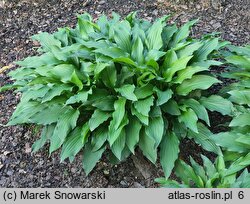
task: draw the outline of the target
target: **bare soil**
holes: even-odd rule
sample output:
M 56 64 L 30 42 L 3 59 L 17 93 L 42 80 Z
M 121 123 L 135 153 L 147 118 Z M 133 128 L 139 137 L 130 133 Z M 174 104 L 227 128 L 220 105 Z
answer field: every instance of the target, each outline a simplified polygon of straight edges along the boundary
M 36 1 L 26 0 L 0 0 L 0 67 L 8 65 L 12 65 L 13 61 L 20 60 L 35 53 L 33 47 L 36 45 L 30 40 L 30 36 L 42 31 L 51 32 L 56 31 L 58 27 L 68 26 L 73 27 L 76 22 L 76 13 L 82 13 L 86 11 L 96 18 L 102 14 L 106 14 L 110 15 L 113 10 L 123 16 L 127 15 L 129 12 L 137 10 L 140 17 L 152 20 L 160 16 L 168 14 L 172 14 L 171 22 L 178 22 L 180 25 L 189 20 L 199 18 L 199 21 L 193 30 L 192 35 L 198 37 L 203 34 L 220 31 L 222 38 L 238 45 L 242 45 L 250 42 L 250 0 L 195 0 L 191 1 L 179 0 L 160 0 L 156 1 L 150 0 L 89 0 L 86 4 L 86 0 L 40 0 Z M 48 152 L 48 147 L 35 154 L 31 154 L 31 146 L 38 137 L 39 131 L 35 128 L 31 126 L 22 126 L 4 127 L 0 125 L 0 187 L 134 187 L 138 188 L 142 187 L 155 187 L 154 178 L 164 175 L 158 163 L 155 168 L 138 153 L 138 159 L 133 157 L 117 165 L 109 164 L 106 158 L 108 154 L 103 157 L 101 161 L 89 176 L 85 175 L 81 167 L 81 156 L 78 156 L 73 163 L 65 162 L 60 163 L 58 152 L 49 157 Z M 6 124 L 17 104 L 20 96 L 12 91 L 8 91 L 0 94 L 0 124 Z M 184 140 L 181 145 L 181 158 L 187 160 L 189 155 L 191 155 L 199 160 L 199 153 L 208 154 L 190 140 Z M 212 123 L 214 131 L 218 131 L 218 121 L 225 120 L 220 116 L 215 114 L 211 114 Z M 7 84 L 11 82 L 6 72 L 0 75 L 0 86 Z M 214 155 L 209 154 L 211 158 Z

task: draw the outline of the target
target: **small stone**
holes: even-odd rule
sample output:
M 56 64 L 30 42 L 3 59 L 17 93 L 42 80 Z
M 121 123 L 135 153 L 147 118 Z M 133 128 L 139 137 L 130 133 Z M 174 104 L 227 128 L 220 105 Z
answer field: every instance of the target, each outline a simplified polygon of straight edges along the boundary
M 221 26 L 222 25 L 218 22 L 214 24 L 213 23 L 213 27 L 216 29 L 220 28 Z
M 29 143 L 26 143 L 25 146 L 25 153 L 28 153 L 26 154 L 31 153 L 32 150 Z
M 158 15 L 158 10 L 155 10 L 151 13 L 156 16 Z
M 18 172 L 21 174 L 26 174 L 27 172 L 22 169 L 21 168 Z
M 23 168 L 27 165 L 26 164 L 25 162 L 21 162 L 20 165 L 21 168 Z
M 202 7 L 198 4 L 197 3 L 196 7 L 199 11 L 201 8 Z
M 10 154 L 12 152 L 8 151 L 4 151 L 3 155 L 4 154 L 6 156 Z
M 105 0 L 101 0 L 99 3 L 99 5 L 105 4 L 107 2 Z
M 103 171 L 104 175 L 109 175 L 109 171 L 107 170 L 105 170 Z
M 133 187 L 138 188 L 144 188 L 146 187 L 137 182 L 134 182 Z
M 5 2 L 6 1 L 2 0 L 0 2 L 0 8 L 4 8 L 5 4 Z
M 77 171 L 77 169 L 75 168 L 71 168 L 71 172 L 74 173 L 78 172 Z
M 1 177 L 0 184 L 2 187 L 6 182 L 6 178 L 4 176 L 2 179 Z
M 4 166 L 4 165 L 0 163 L 0 171 Z
M 13 170 L 8 170 L 6 174 L 9 176 L 12 176 L 14 172 Z
M 122 180 L 120 183 L 123 187 L 128 187 L 128 186 L 127 182 Z

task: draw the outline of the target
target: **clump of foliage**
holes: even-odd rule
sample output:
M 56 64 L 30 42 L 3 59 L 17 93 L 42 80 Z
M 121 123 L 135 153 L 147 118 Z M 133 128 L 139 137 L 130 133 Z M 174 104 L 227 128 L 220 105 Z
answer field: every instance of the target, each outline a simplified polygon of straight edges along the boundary
M 126 159 L 138 147 L 151 162 L 155 163 L 157 159 L 157 151 L 160 150 L 160 159 L 166 178 L 168 178 L 178 157 L 180 140 L 186 137 L 192 139 L 206 150 L 222 155 L 221 150 L 209 136 L 209 131 L 206 127 L 210 125 L 208 110 L 219 112 L 224 115 L 232 115 L 233 106 L 230 101 L 218 95 L 209 95 L 206 90 L 214 84 L 221 82 L 209 72 L 209 67 L 221 65 L 221 62 L 215 60 L 214 53 L 226 44 L 212 35 L 205 36 L 200 39 L 189 38 L 190 28 L 197 21 L 191 21 L 179 28 L 174 24 L 169 26 L 166 22 L 168 16 L 163 17 L 152 23 L 145 20 L 136 18 L 135 13 L 132 13 L 122 20 L 115 12 L 110 20 L 105 16 L 100 17 L 95 24 L 89 14 L 79 15 L 77 24 L 75 28 L 62 28 L 52 34 L 46 32 L 35 35 L 33 39 L 39 41 L 41 45 L 38 56 L 28 57 L 24 60 L 16 63 L 22 66 L 9 74 L 15 82 L 10 87 L 22 93 L 22 97 L 8 125 L 31 123 L 43 126 L 41 137 L 33 146 L 33 152 L 38 151 L 46 142 L 50 143 L 49 152 L 52 153 L 61 147 L 61 160 L 68 158 L 72 161 L 76 155 L 82 150 L 83 154 L 83 167 L 87 174 L 91 171 L 106 149 L 110 149 L 112 154 L 119 160 Z
M 217 145 L 221 146 L 225 152 L 224 153 L 226 159 L 232 161 L 236 159 L 249 153 L 250 151 L 250 46 L 240 47 L 231 45 L 227 46 L 228 50 L 222 53 L 226 61 L 228 71 L 222 74 L 223 77 L 226 77 L 234 80 L 235 82 L 226 87 L 222 88 L 221 94 L 229 99 L 234 105 L 234 116 L 232 120 L 229 125 L 230 130 L 226 132 L 222 132 L 214 135 L 211 138 L 215 141 Z
M 217 157 L 213 164 L 206 156 L 201 155 L 203 162 L 203 166 L 199 165 L 192 157 L 190 158 L 191 166 L 187 164 L 182 160 L 178 160 L 175 169 L 175 173 L 178 178 L 183 182 L 179 183 L 174 180 L 168 180 L 164 178 L 159 178 L 155 180 L 163 187 L 174 188 L 236 188 L 250 188 L 250 175 L 246 168 L 239 176 L 239 171 L 247 167 L 250 163 L 250 153 L 244 157 L 242 157 L 230 164 L 228 168 L 225 167 L 225 162 L 222 156 Z

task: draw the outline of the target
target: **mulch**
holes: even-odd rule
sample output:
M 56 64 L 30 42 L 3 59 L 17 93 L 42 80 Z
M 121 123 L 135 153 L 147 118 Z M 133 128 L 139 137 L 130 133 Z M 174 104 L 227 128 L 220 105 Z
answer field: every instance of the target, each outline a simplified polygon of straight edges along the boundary
M 30 55 L 36 54 L 34 48 L 36 45 L 31 41 L 30 36 L 39 32 L 45 31 L 50 33 L 56 31 L 57 28 L 66 26 L 73 27 L 76 22 L 76 14 L 88 11 L 95 19 L 102 14 L 110 15 L 114 11 L 123 16 L 127 15 L 130 11 L 137 11 L 140 17 L 152 20 L 160 16 L 168 14 L 173 14 L 170 22 L 176 22 L 180 25 L 192 19 L 200 18 L 198 24 L 193 28 L 192 35 L 198 37 L 204 34 L 214 32 L 221 32 L 222 38 L 231 42 L 237 45 L 249 44 L 250 40 L 250 1 L 246 0 L 226 0 L 180 1 L 160 0 L 156 1 L 150 0 L 89 0 L 86 4 L 86 0 L 40 0 L 36 1 L 28 0 L 16 0 L 6 1 L 0 0 L 0 67 L 13 64 L 13 61 L 20 60 Z M 154 178 L 164 175 L 163 174 L 159 164 L 154 166 L 140 156 L 142 165 L 138 164 L 135 159 L 131 158 L 119 164 L 115 165 L 109 163 L 106 154 L 89 176 L 86 176 L 82 169 L 81 156 L 79 155 L 72 164 L 67 161 L 60 163 L 59 154 L 55 153 L 49 157 L 48 152 L 48 147 L 43 148 L 43 150 L 35 154 L 31 154 L 31 146 L 35 140 L 39 138 L 39 131 L 32 126 L 20 126 L 4 127 L 0 125 L 0 187 L 131 187 L 140 188 L 157 186 L 154 182 Z M 0 124 L 6 124 L 19 101 L 20 95 L 11 91 L 0 93 Z M 183 141 L 181 145 L 181 156 L 184 157 L 191 155 L 198 158 L 199 153 L 203 151 L 191 141 Z M 0 87 L 11 82 L 6 72 L 0 75 Z M 149 172 L 150 178 L 144 179 L 146 172 L 142 173 L 142 168 Z M 217 124 L 213 122 L 215 131 Z M 213 115 L 212 119 L 216 119 Z

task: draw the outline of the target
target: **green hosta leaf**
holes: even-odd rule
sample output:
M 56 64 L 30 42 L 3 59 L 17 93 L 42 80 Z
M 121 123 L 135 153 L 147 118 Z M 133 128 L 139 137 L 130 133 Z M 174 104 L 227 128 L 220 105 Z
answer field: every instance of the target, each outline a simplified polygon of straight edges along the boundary
M 154 89 L 153 85 L 149 84 L 146 84 L 148 85 L 145 85 L 141 87 L 135 89 L 135 94 L 138 100 L 139 99 L 143 99 L 148 97 L 152 95 L 153 93 L 153 87 Z
M 194 66 L 206 67 L 207 69 L 211 66 L 219 66 L 223 64 L 223 63 L 218 61 L 212 60 L 206 60 L 204 61 L 194 62 L 190 65 L 192 66 L 196 67 Z
M 223 132 L 211 136 L 211 139 L 218 145 L 224 148 L 228 151 L 239 152 L 248 152 L 250 148 L 250 147 L 249 147 L 243 143 L 239 142 L 241 141 L 236 141 L 240 138 L 244 136 L 243 134 L 235 132 Z
M 162 139 L 164 130 L 164 122 L 162 117 L 161 116 L 159 117 L 154 117 L 149 120 L 149 125 L 145 127 L 145 133 L 150 137 L 154 139 L 155 147 L 156 148 L 158 147 Z
M 74 129 L 67 138 L 63 145 L 60 157 L 62 161 L 69 157 L 75 157 L 77 153 L 81 150 L 84 145 L 82 142 L 82 140 L 81 129 L 78 127 Z
M 204 149 L 208 151 L 213 152 L 221 156 L 222 154 L 221 150 L 215 143 L 210 136 L 212 136 L 212 134 L 203 124 L 199 123 L 198 124 L 198 133 L 191 131 L 188 132 L 188 136 L 189 138 L 193 138 L 197 144 L 201 145 Z
M 211 39 L 206 42 L 205 43 L 203 46 L 196 51 L 194 52 L 194 56 L 192 60 L 195 61 L 199 61 L 206 60 L 208 55 L 214 50 L 215 50 L 218 44 L 218 38 L 213 38 L 215 39 Z
M 190 162 L 195 173 L 200 177 L 201 177 L 202 181 L 206 181 L 207 179 L 206 173 L 203 167 L 201 166 L 196 162 L 195 161 L 191 156 L 190 158 Z
M 210 178 L 214 177 L 217 171 L 214 165 L 208 158 L 203 155 L 201 155 L 202 161 L 203 159 L 204 168 L 208 177 L 209 178 Z
M 68 83 L 70 82 L 78 86 L 78 87 L 80 91 L 83 87 L 83 85 L 81 81 L 78 77 L 75 71 L 75 67 L 73 65 L 67 64 L 62 64 L 54 67 L 51 71 L 51 72 L 54 76 L 56 78 L 60 80 L 64 83 Z
M 128 57 L 128 53 L 127 53 L 123 50 L 119 48 L 115 47 L 109 47 L 107 48 L 100 48 L 95 50 L 94 52 L 99 53 L 106 56 L 113 58 L 113 59 L 125 57 Z
M 243 135 L 236 139 L 236 142 L 238 142 L 245 145 L 245 146 L 250 148 L 250 136 L 248 133 L 247 135 Z
M 126 127 L 126 144 L 131 152 L 134 154 L 134 150 L 136 145 L 137 145 L 139 141 L 140 131 L 142 126 L 140 122 L 134 117 L 130 117 L 129 119 L 129 123 Z
M 163 45 L 161 34 L 164 26 L 162 22 L 162 20 L 159 20 L 153 24 L 149 29 L 147 32 L 146 43 L 148 50 L 150 50 L 154 49 L 159 50 Z
M 187 108 L 187 110 L 183 112 L 182 113 L 178 118 L 180 122 L 182 122 L 190 129 L 196 133 L 198 133 L 197 124 L 198 118 L 194 111 L 191 108 Z
M 111 146 L 112 146 L 115 141 L 116 141 L 120 134 L 123 127 L 128 123 L 127 118 L 126 116 L 125 118 L 125 107 L 126 99 L 122 98 L 120 98 L 115 102 L 114 106 L 115 110 L 112 115 L 112 119 L 109 126 L 109 142 Z
M 96 109 L 89 120 L 89 126 L 91 131 L 92 131 L 98 127 L 100 126 L 98 125 L 100 125 L 107 120 L 108 120 L 108 119 L 111 115 L 110 113 L 102 111 L 98 109 Z
M 112 144 L 111 146 L 111 150 L 116 157 L 120 160 L 122 159 L 122 153 L 125 147 L 126 141 L 126 134 L 125 129 L 122 129 L 120 132 L 120 133 L 116 139 Z
M 191 108 L 195 113 L 198 117 L 199 118 L 206 122 L 208 126 L 209 125 L 210 127 L 210 123 L 207 111 L 204 106 L 202 106 L 199 102 L 194 99 L 185 99 L 187 100 L 183 100 L 183 104 Z
M 207 89 L 211 86 L 216 83 L 220 83 L 221 82 L 217 79 L 213 77 L 204 75 L 195 75 L 197 76 L 193 76 L 191 79 L 183 81 L 183 83 L 182 84 L 178 86 L 176 90 L 179 95 L 183 95 L 185 96 L 191 92 L 192 91 L 197 89 L 201 89 L 202 90 Z
M 249 188 L 250 186 L 250 174 L 249 174 L 247 169 L 245 169 L 237 179 L 235 183 L 231 185 L 233 186 L 230 187 L 235 188 Z
M 145 156 L 153 163 L 155 163 L 157 159 L 157 149 L 155 147 L 155 141 L 152 137 L 148 136 L 145 132 L 145 130 L 142 130 L 141 133 L 139 142 L 139 146 L 142 151 L 144 155 Z
M 105 126 L 101 126 L 95 130 L 92 134 L 91 141 L 92 151 L 94 151 L 94 152 L 100 149 L 106 141 L 108 137 L 108 128 Z
M 203 187 L 203 183 L 201 178 L 197 175 L 196 174 L 191 166 L 190 166 L 183 161 L 182 160 L 178 160 L 177 165 L 176 163 L 175 174 L 187 185 L 191 184 L 190 183 L 190 181 L 194 182 L 198 187 Z
M 169 43 L 169 42 L 174 34 L 178 29 L 176 25 L 176 24 L 172 25 L 168 25 L 163 28 L 162 36 L 164 47 L 164 48 L 168 48 L 167 47 Z
M 116 101 L 115 100 L 114 107 L 115 111 L 113 112 L 112 117 L 113 119 L 110 124 L 110 128 L 116 130 L 117 130 L 121 123 L 124 117 L 125 113 L 125 107 L 126 99 L 122 97 L 120 98 Z
M 131 38 L 130 29 L 131 29 L 129 23 L 127 21 L 123 21 L 114 28 L 114 37 L 116 44 L 117 42 L 118 47 L 122 48 L 124 50 L 128 53 L 132 52 L 131 51 L 132 46 L 130 38 Z
M 94 73 L 96 78 L 108 65 L 109 67 L 109 64 L 107 63 L 97 63 L 95 66 Z
M 138 112 L 134 107 L 135 106 L 131 106 L 131 111 L 132 115 L 135 115 L 143 124 L 148 125 L 149 121 L 149 117 L 147 116 L 145 116 Z
M 234 90 L 227 92 L 231 95 L 229 99 L 231 101 L 241 105 L 245 104 L 249 104 L 250 106 L 250 90 L 246 89 L 247 90 Z
M 100 30 L 104 35 L 108 36 L 109 26 L 110 22 L 108 21 L 107 16 L 102 15 L 97 21 L 97 25 L 99 26 Z
M 250 124 L 250 113 L 244 113 L 240 115 L 235 117 L 234 119 L 233 117 L 233 119 L 229 125 L 231 127 L 239 126 L 240 127 L 249 126 Z
M 132 67 L 136 67 L 136 63 L 131 59 L 127 57 L 120 57 L 112 60 L 115 62 L 123 63 L 127 65 L 131 65 Z
M 184 80 L 189 79 L 191 79 L 193 75 L 199 72 L 206 71 L 209 69 L 207 67 L 197 66 L 187 66 L 186 68 L 177 72 L 177 76 L 176 80 L 173 81 L 176 83 L 177 83 L 181 84 Z
M 84 40 L 88 40 L 89 38 L 89 36 L 88 35 L 93 32 L 94 32 L 94 30 L 93 25 L 95 25 L 91 22 L 91 18 L 90 15 L 85 13 L 85 14 L 80 15 L 76 16 L 78 17 L 78 23 L 77 23 L 79 31 L 81 36 Z
M 161 105 L 164 104 L 169 101 L 169 100 L 172 96 L 173 95 L 173 91 L 170 89 L 168 89 L 164 91 L 158 90 L 157 89 L 157 94 L 158 98 L 156 102 L 157 105 Z
M 32 39 L 35 40 L 39 41 L 43 49 L 43 51 L 50 51 L 53 46 L 61 47 L 61 42 L 54 37 L 53 35 L 46 32 L 43 32 L 32 36 Z
M 170 67 L 165 71 L 163 75 L 166 79 L 167 82 L 170 82 L 171 81 L 173 77 L 176 72 L 182 70 L 186 68 L 188 62 L 192 57 L 193 56 L 189 56 L 187 57 L 181 58 L 177 60 L 171 64 L 170 63 Z
M 45 108 L 45 106 L 43 105 L 41 105 L 37 102 L 31 101 L 33 102 L 20 102 L 17 107 L 13 114 L 12 115 L 7 125 L 14 125 L 24 123 L 28 123 L 30 118 L 38 112 L 39 112 Z
M 116 99 L 116 98 L 112 96 L 108 96 L 106 97 L 101 99 L 95 100 L 92 104 L 92 106 L 104 111 L 113 111 L 114 109 L 114 103 Z
M 18 86 L 12 85 L 8 85 L 10 84 L 0 87 L 0 93 L 14 88 L 18 88 Z
M 77 93 L 77 94 L 70 97 L 66 102 L 66 104 L 72 104 L 82 102 L 86 102 L 88 98 L 89 93 L 91 93 L 91 91 L 83 91 L 83 90 Z
M 30 122 L 42 125 L 49 125 L 53 123 L 56 123 L 61 116 L 66 112 L 70 110 L 70 108 L 68 107 L 64 107 L 61 105 L 57 104 L 54 104 L 50 105 L 45 105 L 43 109 L 32 116 L 29 119 Z
M 102 71 L 101 76 L 101 77 L 103 81 L 106 86 L 111 88 L 115 87 L 117 79 L 117 74 L 116 70 L 114 66 L 110 66 L 106 67 L 106 69 Z
M 134 106 L 137 111 L 141 114 L 145 116 L 148 116 L 149 110 L 150 112 L 150 107 L 152 106 L 154 101 L 154 97 L 152 96 L 145 99 L 142 99 L 135 102 L 134 101 Z
M 250 165 L 250 153 L 249 153 L 245 156 L 240 158 L 231 164 L 228 169 L 224 172 L 224 176 L 228 176 L 236 173 L 248 166 Z
M 96 151 L 93 151 L 90 144 L 88 143 L 87 143 L 84 148 L 83 153 L 83 168 L 87 176 L 91 171 L 92 171 L 96 164 L 100 159 L 102 156 L 102 155 L 106 148 L 105 146 L 102 148 Z
M 47 65 L 56 65 L 60 63 L 60 61 L 56 58 L 55 58 L 53 54 L 49 53 L 46 53 L 40 56 L 37 56 L 27 57 L 25 60 L 16 62 L 15 63 L 23 67 L 28 68 L 36 68 Z
M 174 35 L 172 39 L 172 41 L 170 41 L 170 43 L 169 47 L 175 47 L 176 45 L 187 37 L 189 36 L 190 31 L 190 27 L 194 25 L 197 21 L 198 20 L 195 20 L 191 21 L 182 26 Z
M 29 88 L 29 90 L 28 90 L 22 95 L 22 99 L 20 100 L 25 101 L 29 101 L 31 99 L 33 100 L 38 99 L 44 97 L 53 86 L 52 84 L 47 84 L 49 85 L 45 86 L 41 84 L 36 84 L 38 85 L 34 85 L 34 86 Z
M 160 50 L 153 50 L 155 49 L 151 50 L 147 53 L 146 58 L 147 63 L 148 65 L 150 61 L 155 61 L 155 62 L 159 60 L 160 58 L 166 54 L 166 52 L 158 51 Z M 156 65 L 154 66 L 153 67 L 157 66 Z M 158 66 L 158 65 L 156 62 L 157 65 Z
M 162 104 L 162 109 L 163 111 L 172 115 L 180 115 L 181 113 L 179 107 L 179 106 L 175 100 L 171 99 L 168 101 L 168 102 L 163 105 Z
M 162 143 L 161 141 L 160 158 L 161 164 L 163 168 L 165 175 L 166 178 L 170 178 L 169 177 L 174 167 L 175 162 L 178 158 L 179 150 L 179 140 L 177 136 L 176 136 L 174 132 L 167 132 L 167 134 L 163 136 Z
M 89 135 L 90 132 L 89 123 L 87 122 L 82 126 L 81 131 L 82 143 L 85 144 L 87 142 Z
M 235 52 L 238 54 L 243 55 L 249 56 L 250 58 L 250 53 L 249 55 L 250 50 L 250 46 L 240 47 L 241 46 L 228 45 L 227 47 L 230 51 Z
M 135 41 L 132 46 L 132 50 L 131 55 L 134 60 L 138 62 L 138 64 L 142 64 L 144 62 L 144 58 L 143 51 L 144 49 L 142 41 L 140 37 L 137 37 Z
M 186 46 L 183 48 L 177 51 L 178 58 L 181 58 L 193 55 L 193 52 L 200 48 L 203 44 L 202 42 L 195 42 L 191 44 Z
M 79 110 L 70 109 L 67 111 L 59 118 L 57 123 L 53 134 L 50 140 L 50 150 L 49 148 L 50 153 L 51 153 L 56 150 L 62 145 L 65 140 L 66 137 L 70 131 L 74 128 L 75 128 L 76 124 L 78 118 L 80 113 Z
M 61 84 L 61 85 L 52 86 L 54 87 L 50 89 L 45 95 L 42 99 L 42 103 L 49 101 L 55 97 L 58 96 L 60 96 L 63 92 L 68 91 L 72 91 L 73 87 L 69 85 L 65 84 Z
M 232 56 L 226 58 L 226 59 L 229 63 L 234 64 L 240 67 L 241 68 L 245 69 L 250 70 L 250 58 L 245 56 L 234 55 Z
M 216 95 L 213 95 L 207 98 L 203 97 L 202 97 L 199 102 L 204 106 L 211 111 L 216 111 L 224 115 L 231 115 L 233 109 L 233 105 L 232 104 L 229 100 L 225 99 L 220 96 Z
M 51 47 L 50 49 L 53 54 L 58 60 L 66 62 L 68 60 L 69 54 L 70 53 L 66 53 L 63 51 L 64 50 L 55 46 L 51 46 Z
M 69 34 L 69 29 L 67 28 L 59 28 L 58 31 L 53 34 L 56 39 L 60 40 L 61 43 L 63 47 L 68 46 L 69 44 L 68 36 Z
M 48 140 L 49 140 L 52 135 L 55 128 L 55 125 L 48 125 L 44 127 L 41 134 L 40 139 L 35 142 L 32 146 L 32 152 L 34 153 L 36 152 L 43 147 Z
M 134 85 L 126 84 L 128 85 L 124 85 L 121 87 L 116 89 L 116 91 L 117 91 L 124 97 L 129 100 L 133 101 L 137 101 L 137 98 L 135 94 L 134 93 L 135 87 Z
M 167 51 L 167 53 L 166 53 L 162 67 L 163 71 L 166 72 L 169 67 L 176 61 L 178 60 L 178 57 L 175 51 L 171 49 L 172 50 Z

